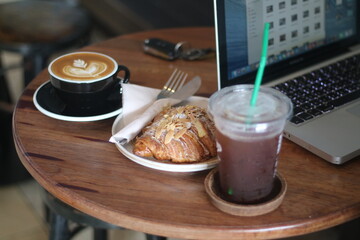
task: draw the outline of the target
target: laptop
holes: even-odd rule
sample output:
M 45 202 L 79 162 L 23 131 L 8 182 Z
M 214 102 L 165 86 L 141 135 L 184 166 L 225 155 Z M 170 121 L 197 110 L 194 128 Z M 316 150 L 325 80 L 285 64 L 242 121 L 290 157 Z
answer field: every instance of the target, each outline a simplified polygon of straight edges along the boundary
M 294 112 L 292 118 L 287 122 L 284 132 L 284 136 L 327 161 L 334 164 L 342 164 L 360 155 L 360 9 L 360 2 L 352 0 L 214 0 L 217 57 L 218 79 L 218 89 L 233 85 L 253 83 L 255 78 L 261 53 L 262 39 L 264 23 L 268 22 L 270 26 L 267 61 L 263 79 L 263 85 L 273 87 L 289 96 L 294 106 Z

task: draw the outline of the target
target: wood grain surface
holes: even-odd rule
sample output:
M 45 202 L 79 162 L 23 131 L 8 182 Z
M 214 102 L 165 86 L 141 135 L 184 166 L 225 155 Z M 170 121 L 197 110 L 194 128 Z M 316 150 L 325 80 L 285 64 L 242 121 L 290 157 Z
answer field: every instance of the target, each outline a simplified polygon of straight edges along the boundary
M 133 230 L 164 236 L 188 239 L 264 239 L 279 238 L 304 234 L 335 226 L 360 216 L 360 163 L 359 158 L 340 166 L 330 164 L 291 142 L 285 139 L 281 151 L 278 169 L 287 182 L 288 188 L 282 204 L 273 212 L 258 217 L 239 217 L 223 213 L 211 204 L 205 191 L 204 180 L 208 171 L 193 173 L 171 173 L 150 169 L 137 164 L 124 157 L 113 144 L 108 142 L 114 118 L 92 122 L 69 122 L 49 118 L 38 111 L 32 101 L 33 94 L 38 87 L 49 78 L 46 69 L 28 85 L 17 104 L 13 119 L 13 133 L 18 153 L 22 162 L 35 179 L 47 190 L 62 201 L 86 213 L 111 223 Z M 191 62 L 180 60 L 169 62 L 142 53 L 142 41 L 149 37 L 157 37 L 172 41 L 188 41 L 195 47 L 215 47 L 214 30 L 210 28 L 185 28 L 152 31 L 120 36 L 82 49 L 108 54 L 131 70 L 131 83 L 160 88 L 175 67 L 187 72 L 191 75 L 201 75 L 203 84 L 197 95 L 209 96 L 217 89 L 216 63 L 214 58 L 200 61 Z

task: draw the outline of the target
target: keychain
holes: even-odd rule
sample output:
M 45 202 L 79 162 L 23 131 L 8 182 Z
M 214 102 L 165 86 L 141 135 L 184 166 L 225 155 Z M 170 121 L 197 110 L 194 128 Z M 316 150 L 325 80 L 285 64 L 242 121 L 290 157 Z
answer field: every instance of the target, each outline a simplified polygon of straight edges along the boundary
M 202 49 L 196 48 L 191 48 L 190 44 L 186 42 L 172 43 L 162 39 L 154 38 L 150 38 L 145 40 L 143 46 L 144 52 L 149 54 L 163 59 L 171 61 L 180 58 L 186 60 L 198 60 L 207 58 L 215 56 L 215 50 L 211 48 Z

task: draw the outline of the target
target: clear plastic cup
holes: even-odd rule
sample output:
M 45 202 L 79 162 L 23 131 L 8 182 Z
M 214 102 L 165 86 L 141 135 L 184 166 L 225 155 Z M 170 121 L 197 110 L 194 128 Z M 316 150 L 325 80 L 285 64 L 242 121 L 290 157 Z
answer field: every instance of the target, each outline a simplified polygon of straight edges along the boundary
M 223 197 L 230 201 L 243 204 L 261 203 L 269 196 L 272 191 L 277 169 L 277 162 L 282 140 L 282 134 L 286 121 L 292 113 L 292 104 L 289 98 L 275 89 L 264 87 L 260 87 L 256 106 L 250 107 L 250 101 L 253 90 L 253 85 L 237 85 L 229 87 L 223 88 L 211 96 L 209 102 L 209 111 L 215 123 L 218 155 L 220 159 L 219 170 L 220 189 Z

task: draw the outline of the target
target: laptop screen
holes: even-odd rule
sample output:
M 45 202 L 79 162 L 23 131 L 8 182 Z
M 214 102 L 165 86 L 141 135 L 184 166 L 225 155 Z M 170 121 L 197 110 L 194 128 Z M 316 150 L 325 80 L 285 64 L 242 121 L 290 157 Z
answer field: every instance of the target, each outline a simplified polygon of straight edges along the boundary
M 258 68 L 261 52 L 263 27 L 265 22 L 270 23 L 267 64 L 263 82 L 269 81 L 275 78 L 288 73 L 343 52 L 358 41 L 359 32 L 357 24 L 359 17 L 357 11 L 358 7 L 357 0 L 235 0 L 214 0 L 216 28 L 217 37 L 219 88 L 236 84 L 253 82 Z

